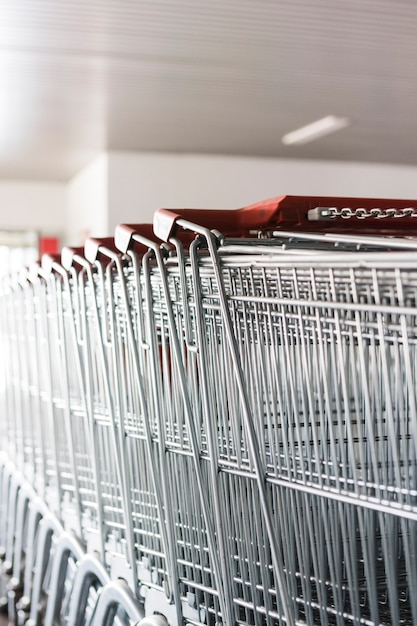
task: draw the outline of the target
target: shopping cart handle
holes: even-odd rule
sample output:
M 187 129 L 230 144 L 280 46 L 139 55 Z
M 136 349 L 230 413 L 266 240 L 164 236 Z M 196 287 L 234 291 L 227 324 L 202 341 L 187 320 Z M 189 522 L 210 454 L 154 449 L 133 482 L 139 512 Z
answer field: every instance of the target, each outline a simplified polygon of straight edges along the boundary
M 301 201 L 307 198 L 287 196 L 279 196 L 235 210 L 179 209 L 172 210 L 168 209 L 159 209 L 154 216 L 154 233 L 163 240 L 167 241 L 176 233 L 178 220 L 184 220 L 189 222 L 189 227 L 193 223 L 203 228 L 218 230 L 227 236 L 249 236 L 251 231 L 261 231 L 284 220 L 289 227 L 289 222 L 294 225 L 304 218 L 307 210 Z
M 45 273 L 42 268 L 40 260 L 36 261 L 31 263 L 28 267 L 23 269 L 23 274 L 25 277 L 25 281 L 33 282 L 36 281 L 40 278 L 45 278 Z
M 398 234 L 399 229 L 403 232 L 417 227 L 417 201 L 410 200 L 311 196 L 278 196 L 236 210 L 160 209 L 156 212 L 154 219 L 154 232 L 162 241 L 167 241 L 176 234 L 178 226 L 192 230 L 194 224 L 196 233 L 201 229 L 215 229 L 230 237 L 244 237 L 253 236 L 257 233 L 274 229 L 299 230 L 314 232 L 354 232 L 391 231 Z M 188 222 L 180 225 L 179 221 Z
M 133 239 L 135 235 L 139 235 L 151 243 L 159 245 L 161 244 L 161 240 L 155 236 L 152 224 L 119 224 L 115 230 L 114 243 L 117 250 L 124 254 L 125 254 L 130 250 L 136 249 L 139 247 L 148 247 L 144 244 L 140 244 L 137 240 Z
M 30 271 L 31 271 L 29 267 L 25 266 L 24 265 L 17 273 L 18 278 L 18 282 L 22 285 L 28 283 L 26 282 L 30 282 L 29 275 Z
M 49 274 L 52 273 L 54 264 L 59 263 L 57 264 L 61 264 L 61 254 L 56 254 L 46 253 L 42 255 L 41 260 L 41 265 L 44 272 Z
M 75 265 L 79 265 L 76 260 L 76 257 L 84 257 L 84 247 L 74 247 L 64 246 L 61 251 L 61 265 L 67 270 L 68 270 Z
M 85 242 L 84 249 L 84 255 L 87 260 L 92 264 L 97 261 L 102 262 L 109 262 L 109 257 L 104 253 L 104 249 L 113 253 L 119 253 L 115 245 L 113 237 L 107 237 L 105 238 L 87 238 Z

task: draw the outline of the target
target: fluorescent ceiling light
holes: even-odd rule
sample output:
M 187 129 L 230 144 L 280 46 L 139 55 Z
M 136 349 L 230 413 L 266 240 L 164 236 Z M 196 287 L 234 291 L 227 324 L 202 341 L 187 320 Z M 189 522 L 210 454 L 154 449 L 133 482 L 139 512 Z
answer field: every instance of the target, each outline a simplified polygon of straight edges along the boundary
M 332 115 L 330 115 L 289 133 L 282 137 L 282 143 L 286 145 L 304 144 L 341 129 L 347 127 L 350 122 L 348 118 L 344 117 L 339 117 Z

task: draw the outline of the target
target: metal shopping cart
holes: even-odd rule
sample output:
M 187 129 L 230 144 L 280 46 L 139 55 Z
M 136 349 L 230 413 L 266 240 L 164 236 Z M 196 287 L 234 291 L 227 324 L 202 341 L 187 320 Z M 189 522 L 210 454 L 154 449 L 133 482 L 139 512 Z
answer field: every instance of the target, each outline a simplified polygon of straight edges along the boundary
M 181 248 L 174 234 L 182 228 L 197 234 L 187 256 L 182 277 L 189 326 L 196 331 L 191 347 L 196 350 L 204 427 L 212 447 L 204 452 L 212 472 L 206 488 L 219 508 L 213 514 L 218 551 L 224 558 L 221 585 L 229 585 L 224 597 L 229 622 L 257 624 L 385 624 L 416 623 L 417 614 L 413 591 L 416 580 L 416 392 L 415 379 L 416 275 L 415 252 L 395 252 L 396 243 L 412 248 L 416 243 L 409 240 L 380 242 L 389 252 L 367 252 L 338 252 L 335 248 L 319 255 L 283 254 L 269 238 L 263 242 L 222 238 L 198 224 L 218 224 L 231 214 L 186 213 L 172 216 L 162 211 L 156 215 L 156 233 Z M 275 235 L 288 199 L 233 214 L 229 229 L 243 220 L 245 230 Z M 333 207 L 321 199 L 311 199 L 308 204 L 298 199 L 299 214 L 293 227 L 311 227 L 303 217 L 318 206 Z M 367 208 L 348 199 L 355 228 Z M 371 233 L 380 218 L 374 212 L 363 231 Z M 327 230 L 349 230 L 345 220 L 341 226 L 331 222 Z M 389 232 L 388 215 L 382 230 Z
M 88 339 L 84 304 L 91 291 L 91 267 L 68 262 L 81 250 L 64 253 L 63 266 L 58 259 L 44 257 L 41 263 L 2 283 L 2 325 L 4 353 L 7 358 L 2 398 L 7 427 L 2 429 L 2 461 L 1 465 L 2 507 L 1 539 L 3 562 L 2 571 L 10 576 L 3 592 L 8 597 L 9 617 L 19 623 L 44 624 L 67 623 L 110 624 L 117 613 L 116 624 L 138 622 L 143 613 L 131 589 L 110 579 L 103 546 L 107 533 L 102 521 L 102 489 L 94 472 L 97 447 L 93 442 L 94 430 L 90 379 L 94 375 L 89 360 L 95 356 Z M 112 468 L 111 458 L 105 463 L 108 471 Z
M 0 534 L 10 536 L 8 560 L 24 561 L 25 593 L 32 624 L 130 624 L 141 620 L 142 626 L 301 625 L 417 625 L 416 467 L 417 439 L 416 404 L 416 242 L 412 236 L 416 211 L 412 202 L 281 197 L 233 212 L 203 211 L 157 212 L 154 235 L 148 226 L 119 226 L 114 239 L 88 240 L 84 250 L 65 249 L 61 259 L 45 258 L 41 266 L 1 285 L 2 336 L 9 360 L 2 406 L 8 419 L 2 430 L 1 480 L 3 521 L 18 507 L 11 458 L 35 492 L 25 500 L 34 511 L 37 492 L 49 507 L 33 516 L 39 523 L 22 522 L 29 543 L 44 528 L 39 562 L 17 542 L 10 523 Z M 37 610 L 41 590 L 46 609 Z

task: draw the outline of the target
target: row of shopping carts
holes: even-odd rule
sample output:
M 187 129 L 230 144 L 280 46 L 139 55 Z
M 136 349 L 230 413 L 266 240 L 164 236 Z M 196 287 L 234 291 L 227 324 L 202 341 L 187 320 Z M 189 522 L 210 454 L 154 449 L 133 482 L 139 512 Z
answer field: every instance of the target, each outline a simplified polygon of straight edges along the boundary
M 127 624 L 185 626 L 360 626 L 417 625 L 417 241 L 413 237 L 417 203 L 381 200 L 281 197 L 235 211 L 157 211 L 153 225 L 121 225 L 112 239 L 88 239 L 84 248 L 65 248 L 59 258 L 45 256 L 40 263 L 1 283 L 0 326 L 3 366 L 0 475 L 0 542 L 3 565 L 3 595 L 18 624 Z

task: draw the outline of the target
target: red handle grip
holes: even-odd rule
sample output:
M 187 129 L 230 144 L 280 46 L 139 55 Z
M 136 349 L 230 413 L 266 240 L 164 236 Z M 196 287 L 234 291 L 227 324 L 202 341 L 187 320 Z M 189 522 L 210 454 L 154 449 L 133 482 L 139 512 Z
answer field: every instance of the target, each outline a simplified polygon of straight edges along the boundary
M 76 261 L 76 257 L 84 257 L 84 247 L 76 247 L 64 246 L 61 251 L 61 265 L 67 270 L 76 265 L 78 265 Z
M 113 237 L 107 237 L 105 238 L 87 238 L 85 242 L 84 249 L 84 255 L 87 260 L 92 264 L 97 261 L 103 263 L 108 263 L 109 259 L 108 255 L 103 254 L 102 248 L 106 249 L 113 253 L 120 253 L 115 246 Z
M 409 215 L 412 210 L 417 216 L 417 200 L 394 200 L 366 198 L 306 196 L 279 196 L 259 202 L 237 210 L 160 209 L 155 213 L 154 224 L 155 234 L 166 242 L 176 234 L 178 220 L 183 219 L 205 228 L 218 230 L 227 236 L 238 237 L 247 237 L 256 232 L 274 229 L 320 232 L 352 232 L 356 233 L 369 232 L 404 234 L 417 227 L 417 219 L 406 216 L 399 219 L 387 216 L 383 220 L 370 212 L 377 209 L 387 212 L 406 210 Z M 326 211 L 317 211 L 326 208 L 336 209 L 339 213 L 343 209 L 351 209 L 353 219 L 338 219 L 326 218 Z M 370 216 L 363 220 L 363 211 L 368 212 Z M 362 210 L 362 220 L 359 212 L 357 218 L 353 213 Z
M 143 253 L 145 246 L 134 240 L 134 235 L 140 234 L 142 237 L 159 246 L 161 244 L 161 240 L 155 236 L 152 224 L 119 224 L 115 230 L 114 242 L 116 249 L 124 254 L 129 250 L 135 250 L 136 252 Z
M 61 264 L 61 256 L 58 254 L 44 253 L 41 258 L 41 262 L 42 268 L 46 273 L 52 273 L 53 269 L 53 265 L 56 263 Z
M 125 254 L 129 250 L 134 250 L 137 254 L 142 255 L 149 247 L 145 241 L 137 241 L 140 237 L 159 247 L 161 246 L 162 242 L 161 238 L 156 235 L 153 224 L 121 224 L 116 227 L 115 234 L 115 244 L 118 250 Z M 184 247 L 188 248 L 194 237 L 191 233 L 181 232 L 179 238 Z
M 31 263 L 27 269 L 23 271 L 27 278 L 31 281 L 36 280 L 39 278 L 41 270 L 41 266 L 40 259 L 36 261 Z

